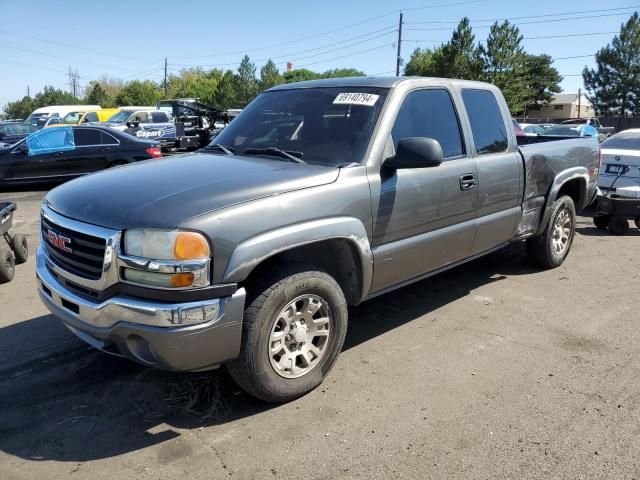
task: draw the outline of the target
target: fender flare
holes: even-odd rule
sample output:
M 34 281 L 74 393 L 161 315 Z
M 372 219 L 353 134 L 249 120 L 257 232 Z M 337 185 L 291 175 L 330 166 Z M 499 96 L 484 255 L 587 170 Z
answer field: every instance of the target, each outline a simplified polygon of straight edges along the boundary
M 221 280 L 225 283 L 238 283 L 244 281 L 255 268 L 264 261 L 273 256 L 301 246 L 332 239 L 345 239 L 351 243 L 359 258 L 362 292 L 361 298 L 365 298 L 371 286 L 373 277 L 373 255 L 366 229 L 361 220 L 353 217 L 332 217 L 291 225 L 266 232 L 250 238 L 237 245 L 230 257 Z
M 582 209 L 586 201 L 587 192 L 589 183 L 589 172 L 587 168 L 582 166 L 578 166 L 563 171 L 555 177 L 550 187 L 547 197 L 542 218 L 538 229 L 537 234 L 542 234 L 547 226 L 551 212 L 551 207 L 556 200 L 559 192 L 563 185 L 572 180 L 578 179 L 583 182 L 580 199 L 576 207 L 578 211 Z

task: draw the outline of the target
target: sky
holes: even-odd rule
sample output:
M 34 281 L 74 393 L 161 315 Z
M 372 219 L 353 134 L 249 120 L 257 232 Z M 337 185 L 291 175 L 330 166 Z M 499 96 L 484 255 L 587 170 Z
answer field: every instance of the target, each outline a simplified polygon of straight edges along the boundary
M 351 66 L 371 75 L 395 75 L 398 17 L 401 9 L 404 15 L 402 56 L 406 62 L 416 47 L 432 47 L 450 39 L 452 30 L 463 16 L 470 17 L 477 41 L 484 41 L 493 20 L 509 18 L 520 27 L 526 51 L 533 54 L 547 53 L 556 59 L 554 65 L 564 77 L 561 86 L 566 93 L 574 93 L 583 87 L 581 73 L 584 66 L 594 66 L 593 54 L 608 43 L 634 10 L 640 10 L 640 0 L 586 0 L 565 3 L 549 0 L 531 2 L 496 0 L 398 0 L 393 2 L 378 0 L 265 1 L 247 0 L 236 2 L 175 0 L 133 1 L 113 0 L 102 2 L 94 0 L 22 1 L 0 0 L 0 106 L 25 95 L 29 86 L 32 96 L 47 85 L 69 90 L 68 69 L 78 70 L 81 88 L 102 75 L 128 80 L 137 79 L 163 80 L 165 57 L 170 73 L 192 66 L 236 68 L 245 52 L 259 68 L 271 57 L 282 72 L 290 60 L 296 67 L 319 71 Z

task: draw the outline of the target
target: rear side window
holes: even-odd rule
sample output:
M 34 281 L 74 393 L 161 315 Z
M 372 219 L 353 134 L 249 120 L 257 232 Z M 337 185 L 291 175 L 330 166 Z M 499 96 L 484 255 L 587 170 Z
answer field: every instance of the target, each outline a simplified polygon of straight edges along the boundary
M 447 90 L 441 89 L 427 89 L 410 92 L 403 102 L 392 130 L 392 138 L 396 149 L 400 139 L 414 137 L 428 137 L 437 140 L 442 147 L 444 158 L 452 158 L 464 155 L 464 149 L 457 115 L 451 98 Z
M 508 146 L 508 139 L 507 132 L 502 114 L 495 97 L 491 91 L 485 90 L 478 90 L 464 89 L 462 92 L 463 101 L 470 121 L 473 138 L 476 149 L 478 155 L 506 152 Z
M 101 131 L 94 129 L 81 128 L 77 128 L 74 132 L 75 136 L 75 146 L 89 146 L 100 145 L 102 142 Z
M 101 144 L 104 145 L 117 145 L 119 144 L 118 140 L 108 133 L 104 132 L 101 132 L 101 140 L 102 138 Z
M 169 120 L 167 114 L 163 112 L 152 112 L 151 114 L 153 123 L 160 123 L 169 122 Z

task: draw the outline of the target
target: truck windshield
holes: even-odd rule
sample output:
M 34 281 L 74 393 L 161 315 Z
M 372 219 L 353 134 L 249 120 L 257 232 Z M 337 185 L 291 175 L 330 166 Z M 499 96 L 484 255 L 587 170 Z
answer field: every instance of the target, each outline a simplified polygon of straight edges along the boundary
M 110 117 L 107 121 L 107 122 L 118 123 L 122 123 L 126 121 L 133 112 L 129 111 L 119 111 Z
M 249 154 L 272 147 L 288 152 L 298 152 L 306 163 L 324 164 L 334 166 L 362 162 L 367 147 L 388 92 L 386 88 L 358 87 L 329 87 L 280 90 L 266 92 L 257 97 L 249 106 L 218 135 L 212 143 L 223 145 L 238 154 Z

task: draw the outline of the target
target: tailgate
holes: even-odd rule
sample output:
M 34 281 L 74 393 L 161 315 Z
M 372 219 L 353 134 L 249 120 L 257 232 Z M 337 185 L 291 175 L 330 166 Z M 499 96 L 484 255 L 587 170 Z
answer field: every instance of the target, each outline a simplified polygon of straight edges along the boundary
M 602 162 L 599 181 L 599 186 L 605 187 L 609 187 L 616 178 L 620 175 L 622 181 L 627 182 L 637 180 L 640 184 L 640 150 L 618 149 L 602 149 Z

